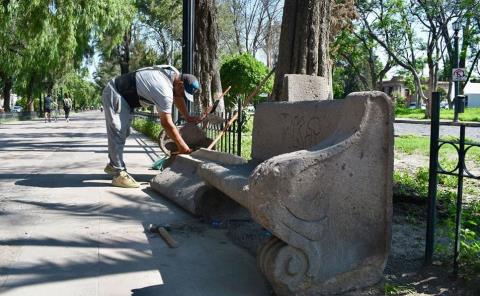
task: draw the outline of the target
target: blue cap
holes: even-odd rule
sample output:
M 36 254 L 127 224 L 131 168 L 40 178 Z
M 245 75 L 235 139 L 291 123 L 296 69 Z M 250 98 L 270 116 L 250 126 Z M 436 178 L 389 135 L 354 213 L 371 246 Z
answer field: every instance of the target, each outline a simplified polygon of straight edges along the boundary
M 183 82 L 185 92 L 185 96 L 189 101 L 193 102 L 193 95 L 200 89 L 200 85 L 198 80 L 194 75 L 188 74 L 183 74 L 182 73 L 181 78 Z

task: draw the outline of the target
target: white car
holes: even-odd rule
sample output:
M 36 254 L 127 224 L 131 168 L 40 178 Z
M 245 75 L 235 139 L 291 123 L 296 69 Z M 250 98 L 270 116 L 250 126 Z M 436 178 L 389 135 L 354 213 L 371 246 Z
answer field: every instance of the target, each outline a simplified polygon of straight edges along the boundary
M 13 112 L 20 113 L 24 110 L 23 109 L 21 106 L 14 106 L 11 111 Z
M 444 101 L 440 102 L 440 108 L 445 109 L 449 109 L 449 105 L 448 102 Z
M 246 107 L 246 111 L 250 113 L 254 113 L 255 111 L 255 107 L 253 105 L 249 105 Z

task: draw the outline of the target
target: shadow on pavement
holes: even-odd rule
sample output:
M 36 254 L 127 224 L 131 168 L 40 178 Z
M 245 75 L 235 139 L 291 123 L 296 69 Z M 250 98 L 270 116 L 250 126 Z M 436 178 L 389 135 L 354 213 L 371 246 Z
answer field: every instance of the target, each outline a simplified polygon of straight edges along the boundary
M 17 180 L 14 184 L 20 186 L 25 186 L 43 188 L 53 188 L 76 187 L 80 187 L 84 188 L 89 187 L 111 187 L 110 182 L 112 178 L 105 174 L 32 174 L 28 175 L 22 174 L 0 174 L 0 180 L 12 179 Z M 151 174 L 135 174 L 133 175 L 136 180 L 141 183 L 149 182 L 154 175 L 154 173 Z

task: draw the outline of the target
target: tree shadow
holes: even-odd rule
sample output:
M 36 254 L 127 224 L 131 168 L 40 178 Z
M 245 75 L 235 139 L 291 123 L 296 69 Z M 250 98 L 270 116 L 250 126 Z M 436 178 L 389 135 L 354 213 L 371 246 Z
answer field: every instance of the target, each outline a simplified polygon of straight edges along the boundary
M 136 221 L 146 229 L 150 223 L 158 224 L 167 223 L 173 225 L 190 225 L 191 228 L 178 228 L 179 230 L 172 230 L 172 235 L 181 243 L 178 249 L 170 249 L 160 237 L 145 230 L 146 241 L 139 238 L 138 234 L 133 237 L 112 236 L 108 234 L 101 238 L 86 234 L 63 239 L 42 236 L 34 238 L 19 237 L 0 241 L 0 246 L 32 246 L 71 249 L 80 248 L 83 255 L 77 255 L 57 260 L 40 259 L 10 266 L 0 266 L 0 274 L 9 276 L 9 280 L 0 286 L 0 293 L 23 287 L 41 284 L 100 277 L 117 274 L 123 274 L 157 270 L 161 274 L 156 285 L 131 290 L 132 295 L 187 295 L 199 287 L 203 295 L 223 295 L 216 291 L 233 291 L 233 295 L 267 295 L 262 293 L 243 293 L 242 290 L 251 291 L 252 287 L 262 282 L 262 278 L 254 274 L 242 275 L 237 278 L 222 270 L 231 264 L 240 265 L 244 261 L 245 254 L 238 256 L 238 250 L 234 247 L 225 247 L 227 243 L 216 244 L 221 248 L 217 250 L 215 241 L 227 239 L 219 230 L 209 228 L 205 225 L 201 226 L 195 218 L 177 208 L 173 203 L 167 202 L 151 190 L 143 189 L 150 198 L 138 199 L 138 195 L 126 195 L 112 192 L 116 197 L 130 202 L 115 206 L 106 204 L 98 205 L 87 205 L 52 203 L 30 200 L 12 200 L 15 202 L 40 208 L 41 212 L 58 213 L 78 217 L 98 217 L 110 219 L 114 221 Z M 96 249 L 103 249 L 99 256 L 90 254 L 96 254 Z M 224 284 L 227 277 L 233 286 Z M 211 252 L 219 252 L 213 258 Z M 220 281 L 214 281 L 214 277 L 220 277 Z
M 110 180 L 111 182 L 112 177 L 106 174 L 65 174 L 60 173 L 56 174 L 0 174 L 0 180 L 6 180 L 10 179 L 17 180 L 14 184 L 20 186 L 24 186 L 42 188 L 57 188 L 80 187 L 84 188 L 91 187 L 111 187 Z M 131 174 L 139 183 L 148 183 L 155 174 Z

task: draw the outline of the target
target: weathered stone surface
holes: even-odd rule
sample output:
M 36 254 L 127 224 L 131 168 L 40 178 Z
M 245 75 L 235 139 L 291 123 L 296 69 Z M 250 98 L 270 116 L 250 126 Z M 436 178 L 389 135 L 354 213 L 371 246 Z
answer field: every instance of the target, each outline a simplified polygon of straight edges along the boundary
M 207 186 L 203 180 L 196 173 L 199 165 L 206 161 L 226 165 L 245 164 L 246 160 L 238 156 L 220 152 L 204 149 L 200 149 L 189 155 L 178 155 L 170 166 L 153 178 L 150 182 L 151 187 L 156 191 L 179 205 L 194 215 L 205 216 L 205 215 L 212 216 L 212 213 L 222 212 L 218 209 L 227 209 L 231 212 L 235 205 L 229 205 L 233 202 L 227 198 L 222 199 L 218 197 L 221 192 L 212 194 L 214 188 Z M 212 205 L 212 199 L 216 201 L 217 206 L 207 210 L 206 203 Z M 223 199 L 223 204 L 219 204 Z M 205 195 L 212 195 L 209 197 Z
M 352 93 L 343 101 L 313 101 L 286 103 L 269 103 L 260 105 L 256 110 L 253 139 L 253 158 L 262 162 L 251 172 L 249 165 L 226 166 L 216 163 L 203 163 L 197 168 L 198 173 L 210 184 L 234 199 L 249 210 L 256 221 L 274 234 L 277 239 L 270 240 L 260 251 L 257 260 L 260 267 L 271 283 L 278 295 L 327 295 L 367 286 L 373 284 L 381 279 L 389 251 L 391 236 L 393 153 L 393 120 L 392 105 L 389 98 L 381 92 Z
M 217 163 L 221 163 L 227 165 L 233 165 L 246 164 L 247 162 L 246 160 L 239 156 L 227 153 L 217 151 L 209 150 L 204 148 L 200 148 L 200 149 L 191 153 L 192 158 L 197 158 L 195 159 L 206 161 L 206 160 L 211 161 Z
M 291 74 L 285 74 L 284 79 L 282 93 L 282 99 L 289 102 L 311 100 L 325 100 L 329 99 L 329 89 L 330 89 L 328 80 L 325 77 L 309 75 Z
M 178 155 L 169 167 L 161 172 L 153 178 L 150 182 L 151 187 L 157 192 L 173 201 L 191 213 L 197 215 L 199 214 L 196 209 L 195 199 L 202 195 L 206 188 L 204 181 L 196 175 L 196 170 L 201 161 L 194 158 L 188 155 Z
M 287 153 L 310 148 L 321 143 L 321 148 L 330 146 L 349 136 L 357 130 L 359 126 L 352 123 L 359 123 L 362 119 L 366 101 L 361 99 L 349 99 L 345 100 L 311 101 L 268 103 L 259 104 L 256 110 L 252 140 L 252 158 L 263 161 L 274 156 Z

